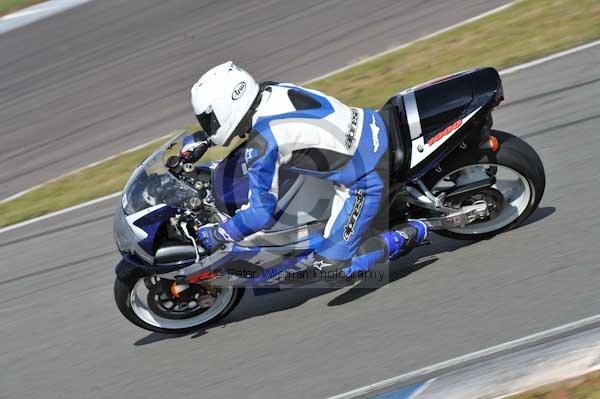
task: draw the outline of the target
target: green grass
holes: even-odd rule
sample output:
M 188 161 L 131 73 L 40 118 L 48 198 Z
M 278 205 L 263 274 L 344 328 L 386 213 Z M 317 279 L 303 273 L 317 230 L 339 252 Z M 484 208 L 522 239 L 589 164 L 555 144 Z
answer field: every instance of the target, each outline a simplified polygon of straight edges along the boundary
M 508 398 L 510 399 L 600 399 L 600 372 L 594 372 L 587 375 L 530 391 Z
M 46 0 L 0 0 L 0 16 L 2 16 L 23 8 L 45 1 Z
M 378 107 L 394 93 L 418 83 L 446 74 L 477 66 L 493 66 L 499 69 L 520 63 L 559 51 L 600 37 L 600 0 L 524 0 L 507 9 L 426 40 L 414 43 L 410 46 L 309 85 L 337 97 L 348 104 L 365 107 Z M 0 204 L 0 226 L 5 226 L 70 206 L 120 190 L 135 166 L 157 147 L 159 143 L 153 143 L 137 151 L 119 156 L 111 160 L 53 181 L 20 197 Z M 213 156 L 223 155 L 224 151 Z M 510 91 L 506 95 L 510 100 Z
M 465 25 L 430 39 L 415 43 L 408 47 L 312 84 L 311 86 L 332 95 L 349 104 L 365 107 L 379 107 L 392 95 L 403 89 L 439 76 L 479 66 L 492 66 L 500 69 L 538 58 L 600 37 L 600 0 L 525 0 L 503 11 Z M 510 91 L 506 95 L 510 100 Z
M 160 147 L 166 140 L 161 139 L 152 142 L 137 150 L 119 155 L 111 159 L 73 173 L 61 177 L 12 200 L 0 203 L 0 226 L 5 226 L 58 210 L 100 197 L 121 190 L 135 167 L 141 163 L 146 157 Z M 227 151 L 222 148 L 211 148 L 204 158 L 208 161 L 221 158 Z

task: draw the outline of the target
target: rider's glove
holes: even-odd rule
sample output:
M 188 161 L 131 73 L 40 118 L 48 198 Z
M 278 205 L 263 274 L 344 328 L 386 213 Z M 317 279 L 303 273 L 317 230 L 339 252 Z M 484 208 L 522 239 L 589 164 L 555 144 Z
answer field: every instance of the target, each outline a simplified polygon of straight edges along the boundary
M 217 224 L 209 224 L 201 227 L 197 232 L 197 236 L 198 240 L 202 246 L 206 251 L 210 253 L 217 249 L 224 243 L 233 241 L 230 236 L 225 230 L 225 229 Z
M 206 133 L 201 131 L 193 134 L 185 136 L 182 140 L 182 144 L 180 152 L 180 156 L 184 159 L 188 160 L 191 162 L 196 162 L 206 151 L 210 145 L 210 143 L 206 134 Z

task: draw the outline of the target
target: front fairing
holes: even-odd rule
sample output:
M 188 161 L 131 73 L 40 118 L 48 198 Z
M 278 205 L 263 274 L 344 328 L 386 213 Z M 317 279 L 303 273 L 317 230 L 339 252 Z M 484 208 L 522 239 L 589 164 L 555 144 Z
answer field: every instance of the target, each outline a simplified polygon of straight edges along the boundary
M 155 243 L 160 227 L 180 210 L 164 204 L 157 205 L 127 216 L 120 204 L 115 211 L 113 223 L 113 232 L 116 244 L 120 252 L 126 256 L 135 256 L 151 266 L 154 262 Z
M 179 154 L 182 139 L 189 132 L 183 131 L 157 150 L 137 167 L 124 188 L 121 201 L 115 212 L 113 230 L 116 243 L 121 253 L 125 255 L 135 255 L 146 263 L 152 265 L 154 261 L 155 240 L 161 226 L 178 212 L 184 211 L 191 208 L 191 203 L 199 198 L 198 191 L 172 174 L 164 164 L 170 156 Z

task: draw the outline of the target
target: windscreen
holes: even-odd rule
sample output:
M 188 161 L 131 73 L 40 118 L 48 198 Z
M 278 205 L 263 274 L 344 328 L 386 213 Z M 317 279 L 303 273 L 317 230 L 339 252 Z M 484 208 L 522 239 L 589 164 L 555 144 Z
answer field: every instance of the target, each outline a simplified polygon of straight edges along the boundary
M 122 205 L 126 214 L 132 214 L 162 203 L 172 207 L 186 209 L 190 208 L 190 200 L 198 197 L 197 191 L 187 184 L 176 178 L 166 167 L 165 163 L 170 156 L 179 154 L 182 138 L 191 133 L 183 131 L 159 149 L 144 161 L 134 172 L 125 187 L 122 199 Z

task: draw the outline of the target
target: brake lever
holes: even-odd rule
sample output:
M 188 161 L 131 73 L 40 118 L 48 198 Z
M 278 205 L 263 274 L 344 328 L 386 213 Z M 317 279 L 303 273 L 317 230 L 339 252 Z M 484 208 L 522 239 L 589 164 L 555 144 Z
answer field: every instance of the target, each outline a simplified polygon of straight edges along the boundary
M 195 249 L 196 255 L 195 263 L 199 262 L 200 258 L 200 254 L 205 252 L 205 250 L 203 247 L 199 247 L 195 239 L 191 236 L 187 227 L 187 221 L 186 223 L 185 221 L 180 223 L 180 225 L 183 231 L 185 236 L 191 241 Z M 200 249 L 202 249 L 202 252 L 200 252 Z

